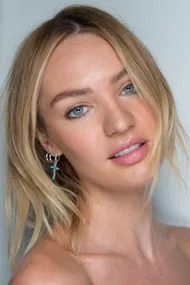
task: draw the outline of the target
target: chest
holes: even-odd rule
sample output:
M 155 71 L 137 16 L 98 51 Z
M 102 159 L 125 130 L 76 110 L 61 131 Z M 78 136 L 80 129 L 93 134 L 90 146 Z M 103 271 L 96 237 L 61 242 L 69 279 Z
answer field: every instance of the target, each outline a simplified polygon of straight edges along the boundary
M 190 285 L 190 261 L 186 257 L 181 254 L 179 254 L 172 259 L 163 259 L 158 265 L 144 266 L 136 266 L 120 257 L 106 258 L 101 259 L 96 258 L 93 263 L 87 261 L 84 265 L 87 272 L 91 280 L 93 285 L 132 285 L 136 284 L 141 285 L 166 285 L 170 284 L 175 285 Z

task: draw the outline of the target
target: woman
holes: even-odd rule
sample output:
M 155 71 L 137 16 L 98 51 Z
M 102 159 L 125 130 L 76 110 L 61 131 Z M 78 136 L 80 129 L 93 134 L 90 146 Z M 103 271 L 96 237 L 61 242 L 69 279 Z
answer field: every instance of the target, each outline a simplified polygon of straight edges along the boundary
M 185 155 L 184 132 L 177 115 L 173 96 L 167 83 L 147 49 L 127 28 L 111 15 L 94 7 L 84 6 L 70 6 L 61 11 L 52 19 L 44 23 L 30 34 L 19 49 L 12 67 L 8 84 L 7 115 L 8 172 L 7 205 L 9 225 L 13 224 L 12 216 L 15 215 L 15 223 L 10 252 L 10 259 L 14 273 L 9 285 L 44 284 L 99 284 L 178 284 L 185 285 L 190 283 L 188 250 L 189 229 L 174 227 L 160 223 L 153 215 L 151 197 L 162 161 L 166 158 L 179 175 L 175 161 L 175 142 L 179 142 Z M 24 246 L 22 242 L 23 235 L 27 244 L 25 255 L 19 264 L 18 260 L 19 250 Z

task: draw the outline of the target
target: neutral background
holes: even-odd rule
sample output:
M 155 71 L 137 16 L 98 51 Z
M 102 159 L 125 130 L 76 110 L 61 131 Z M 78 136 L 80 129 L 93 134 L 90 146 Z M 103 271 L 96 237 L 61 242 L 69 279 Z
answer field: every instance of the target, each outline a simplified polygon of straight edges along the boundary
M 10 65 L 13 56 L 17 47 L 26 34 L 37 25 L 44 20 L 54 15 L 60 9 L 66 5 L 74 3 L 91 4 L 105 9 L 125 21 L 128 25 L 149 47 L 170 84 L 174 93 L 180 118 L 189 135 L 190 135 L 190 89 L 189 85 L 190 81 L 190 1 L 188 0 L 115 0 L 86 1 L 36 0 L 31 1 L 21 0 L 0 0 L 0 86 L 2 87 Z M 161 221 L 169 224 L 190 226 L 190 195 L 185 195 L 184 188 L 177 181 L 174 175 L 171 176 L 168 185 L 166 175 L 167 165 L 165 162 L 161 170 L 159 182 L 153 197 L 154 213 Z M 4 133 L 1 127 L 0 140 L 0 228 L 0 284 L 5 285 L 10 276 L 7 251 L 7 230 L 5 220 L 4 204 L 6 175 L 6 166 L 4 145 Z M 183 174 L 184 170 L 181 163 L 180 164 Z M 187 184 L 189 185 L 190 180 L 188 177 Z

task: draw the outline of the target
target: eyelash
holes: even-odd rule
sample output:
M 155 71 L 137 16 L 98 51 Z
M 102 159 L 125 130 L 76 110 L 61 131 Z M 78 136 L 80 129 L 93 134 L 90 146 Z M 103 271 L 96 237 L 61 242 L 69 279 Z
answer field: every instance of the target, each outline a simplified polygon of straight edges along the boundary
M 67 112 L 65 116 L 66 118 L 72 120 L 70 119 L 75 119 L 80 118 L 86 114 L 88 112 L 86 112 L 81 115 L 77 117 L 78 116 L 74 117 L 70 117 L 71 112 L 72 112 L 78 108 L 82 108 L 80 107 L 86 108 L 84 107 L 88 108 L 84 105 L 79 105 L 77 106 L 76 106 L 72 108 Z M 136 94 L 137 92 L 137 91 L 133 83 L 132 82 L 128 84 L 122 89 L 122 93 L 126 88 L 129 88 L 129 86 L 132 86 L 133 90 L 130 94 Z

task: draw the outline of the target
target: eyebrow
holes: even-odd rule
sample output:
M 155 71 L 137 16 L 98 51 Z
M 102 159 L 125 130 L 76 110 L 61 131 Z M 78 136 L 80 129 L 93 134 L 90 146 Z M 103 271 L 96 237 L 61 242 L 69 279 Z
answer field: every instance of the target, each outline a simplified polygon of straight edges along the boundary
M 51 108 L 52 107 L 58 102 L 61 100 L 68 98 L 75 97 L 77 97 L 91 94 L 93 92 L 91 88 L 87 87 L 86 88 L 78 89 L 71 89 L 63 91 L 57 94 L 53 99 L 50 104 Z M 111 85 L 112 84 L 115 84 L 121 80 L 127 73 L 126 69 L 124 69 L 119 72 L 111 77 L 109 81 Z

